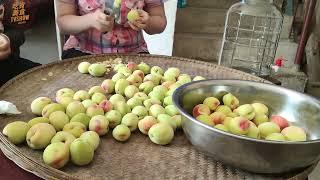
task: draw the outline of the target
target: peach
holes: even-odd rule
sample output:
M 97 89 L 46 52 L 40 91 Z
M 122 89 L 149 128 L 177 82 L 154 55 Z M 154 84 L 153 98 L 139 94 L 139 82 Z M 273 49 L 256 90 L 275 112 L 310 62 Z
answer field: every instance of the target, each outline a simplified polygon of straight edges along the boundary
M 91 131 L 95 131 L 99 136 L 103 136 L 103 135 L 107 134 L 107 133 L 109 130 L 109 122 L 106 118 L 106 117 L 102 115 L 98 115 L 93 117 L 92 118 L 90 121 L 89 126 L 89 130 Z
M 197 105 L 193 108 L 193 117 L 195 117 L 195 118 L 200 115 L 210 115 L 210 109 L 207 105 L 201 104 Z
M 285 138 L 283 134 L 279 133 L 271 133 L 273 134 L 269 134 L 265 139 L 265 140 L 278 141 L 285 141 Z
M 126 76 L 122 73 L 117 73 L 112 76 L 112 80 L 114 83 L 115 86 L 115 82 L 116 82 L 121 79 L 126 79 Z M 103 88 L 105 89 L 104 86 Z
M 42 112 L 42 116 L 47 118 L 51 115 L 50 114 L 56 111 L 60 111 L 65 112 L 65 108 L 60 104 L 54 103 L 50 104 L 49 104 L 43 108 Z
M 103 112 L 108 112 L 112 110 L 113 108 L 113 106 L 111 102 L 107 100 L 102 100 L 104 101 L 100 102 L 99 106 L 105 111 Z
M 239 115 L 248 119 L 249 120 L 250 120 L 254 119 L 255 115 L 255 112 L 253 106 L 250 104 L 245 104 L 238 107 L 238 108 L 233 111 L 239 114 Z
M 114 128 L 121 123 L 122 115 L 120 114 L 121 113 L 115 110 L 112 110 L 108 112 L 105 115 L 106 118 L 109 122 L 109 126 L 110 128 Z
M 124 95 L 128 98 L 132 98 L 134 95 L 135 94 L 138 92 L 139 92 L 139 90 L 136 86 L 132 85 L 130 85 L 126 87 L 124 93 Z
M 173 105 L 173 101 L 172 96 L 168 96 L 164 98 L 163 102 L 164 106 Z
M 196 81 L 205 80 L 205 78 L 201 76 L 195 76 L 193 79 L 193 81 Z
M 139 70 L 135 70 L 132 74 L 134 75 L 138 75 L 142 80 L 144 79 L 144 75 L 143 71 Z
M 177 82 L 183 84 L 184 84 L 188 83 L 192 81 L 190 76 L 187 74 L 179 74 L 181 75 L 177 78 Z
M 114 138 L 118 141 L 124 142 L 124 141 L 128 140 L 131 134 L 131 133 L 130 129 L 126 126 L 122 124 L 118 125 L 113 129 L 113 130 L 112 134 Z
M 142 102 L 148 99 L 149 99 L 147 95 L 146 94 L 142 92 L 139 92 L 135 94 L 134 97 L 136 97 L 140 99 L 141 101 L 142 99 Z
M 24 142 L 25 142 L 27 133 L 29 131 L 30 127 L 26 122 L 20 121 L 17 121 L 10 123 L 5 126 L 3 130 L 3 134 L 7 137 L 8 137 L 9 141 L 13 143 L 14 144 L 20 144 Z
M 90 117 L 92 117 L 98 115 L 104 115 L 104 111 L 103 108 L 98 105 L 93 105 L 89 107 L 88 107 L 86 111 L 86 114 Z
M 134 74 L 130 75 L 127 79 L 127 81 L 128 81 L 130 85 L 135 85 L 133 86 L 139 87 L 143 80 L 139 75 Z
M 224 105 L 219 105 L 216 109 L 215 111 L 218 112 L 220 112 L 226 115 L 227 116 L 229 116 L 230 113 L 231 115 L 232 111 L 228 106 Z
M 84 101 L 82 100 L 90 99 L 90 97 L 91 97 L 87 91 L 84 90 L 80 90 L 78 91 L 74 94 L 73 99 L 77 101 Z
M 244 135 L 248 133 L 249 131 L 250 125 L 250 121 L 247 119 L 243 117 L 235 117 L 237 118 L 233 118 L 228 124 L 229 124 L 228 127 L 230 132 L 234 134 L 240 135 Z
M 148 99 L 144 101 L 143 104 L 147 109 L 150 109 L 151 106 L 155 104 L 161 105 L 162 104 L 161 101 L 160 101 L 156 99 Z
M 163 94 L 153 91 L 152 91 L 147 95 L 151 98 L 149 99 L 154 99 L 158 100 L 162 102 L 165 97 L 165 94 Z
M 109 99 L 110 102 L 114 105 L 118 102 L 123 101 L 121 102 L 125 102 L 126 101 L 124 97 L 123 96 L 118 94 L 113 94 L 115 95 L 112 95 Z
M 164 86 L 160 85 L 157 86 L 156 85 L 153 89 L 153 91 L 157 94 L 163 94 L 161 95 L 165 96 L 168 90 L 169 89 Z
M 105 75 L 103 74 L 105 74 L 107 70 L 105 66 L 106 65 L 95 63 L 93 64 L 91 64 L 88 69 L 90 75 L 94 76 L 95 77 L 100 77 Z
M 174 67 L 171 67 L 169 68 L 165 71 L 164 76 L 170 76 L 176 78 L 178 78 L 180 74 L 180 70 L 179 69 Z
M 51 125 L 47 123 L 38 123 L 30 128 L 26 135 L 26 140 L 29 147 L 33 149 L 43 149 L 49 145 L 51 141 L 51 139 L 55 136 L 56 132 L 55 128 Z
M 260 137 L 260 133 L 258 128 L 254 123 L 250 121 L 250 124 L 248 132 L 246 135 L 247 136 L 253 138 L 259 139 Z
M 32 101 L 31 106 L 31 110 L 33 114 L 40 116 L 42 115 L 43 108 L 48 105 L 52 103 L 51 99 L 46 97 L 40 97 L 36 98 L 36 99 Z
M 162 83 L 162 86 L 166 87 L 168 89 L 170 89 L 168 88 L 176 82 L 174 81 L 166 81 Z
M 78 113 L 80 114 L 76 114 L 75 117 L 74 115 L 70 121 L 71 122 L 79 122 L 83 124 L 88 128 L 91 117 L 84 113 Z
M 66 114 L 70 117 L 68 118 L 71 118 L 77 114 L 81 113 L 85 113 L 86 110 L 82 103 L 78 101 L 75 101 L 71 103 L 67 106 L 66 110 Z
M 289 141 L 306 141 L 307 139 L 306 133 L 305 132 L 302 128 L 295 126 L 290 126 L 285 128 L 281 131 L 282 136 L 283 134 L 285 138 L 285 139 Z
M 136 70 L 137 70 L 137 64 L 135 62 L 129 61 L 131 62 L 128 62 L 126 67 L 130 69 L 132 72 Z
M 231 117 L 225 117 L 224 122 L 223 120 L 223 125 L 225 125 L 228 129 L 229 125 L 229 124 L 233 118 Z
M 254 109 L 256 113 L 261 114 L 269 115 L 268 114 L 268 107 L 265 105 L 261 103 L 255 103 L 251 104 Z
M 223 96 L 223 101 L 224 105 L 228 106 L 232 110 L 236 109 L 239 105 L 239 101 L 233 94 L 229 93 Z
M 177 108 L 173 105 L 169 105 L 165 107 L 165 110 L 166 114 L 170 115 L 171 116 L 179 115 L 180 114 Z
M 182 126 L 182 116 L 180 115 L 174 115 L 176 116 L 172 116 L 172 120 L 175 121 L 177 128 L 178 129 L 180 129 Z
M 115 86 L 115 82 L 110 79 L 107 79 L 103 81 L 101 85 L 101 88 L 108 94 L 114 93 Z M 124 74 L 122 79 L 126 78 L 125 77 Z
M 279 133 L 280 131 L 280 127 L 276 124 L 272 122 L 265 122 L 261 124 L 258 127 L 258 128 L 260 132 L 260 134 L 262 138 L 266 138 L 269 135 L 273 133 Z
M 177 127 L 176 122 L 171 118 L 172 117 L 166 114 L 160 114 L 157 116 L 157 121 L 158 119 L 159 123 L 168 123 L 173 129 L 175 131 Z
M 253 120 L 254 123 L 258 126 L 263 123 L 266 122 L 270 121 L 269 120 L 268 116 L 267 116 L 264 114 L 256 114 L 254 119 Z
M 222 113 L 220 112 L 215 112 L 210 115 L 211 121 L 213 121 L 215 125 L 220 124 L 222 124 L 226 116 Z
M 228 132 L 228 128 L 224 125 L 223 124 L 219 124 L 213 127 L 215 127 L 215 128 L 220 130 Z
M 67 146 L 71 146 L 69 145 L 76 139 L 73 134 L 69 133 L 70 132 L 61 131 L 59 133 L 58 131 L 52 139 L 51 138 L 51 143 L 61 142 L 67 145 Z
M 142 105 L 142 100 L 136 97 L 134 97 L 130 98 L 127 102 L 127 106 L 128 105 L 130 109 L 132 109 L 137 106 Z
M 42 123 L 49 123 L 49 119 L 45 117 L 37 117 L 32 119 L 28 122 L 28 125 L 31 127 L 35 125 L 35 124 Z
M 139 85 L 139 89 L 140 91 L 145 93 L 148 94 L 153 90 L 154 86 L 153 82 L 151 81 L 145 81 L 147 82 L 143 82 L 143 83 Z
M 151 106 L 149 110 L 149 115 L 153 116 L 153 117 L 157 118 L 159 114 L 165 114 L 165 110 L 162 106 L 158 104 L 155 104 Z
M 137 64 L 139 65 L 137 66 L 139 70 L 143 71 L 143 72 L 145 75 L 150 73 L 150 69 L 151 69 L 149 65 L 143 62 L 139 63 L 141 64 Z
M 130 112 L 131 112 L 131 110 L 129 106 L 124 102 L 121 101 L 117 103 L 114 105 L 114 110 L 116 110 L 123 116 Z
M 140 120 L 144 118 L 144 117 L 148 115 L 148 111 L 147 108 L 146 108 L 143 106 L 137 106 L 132 109 L 132 113 L 137 115 L 139 119 Z
M 113 68 L 114 71 L 117 71 L 121 68 L 126 67 L 126 65 L 121 63 L 117 64 L 115 64 Z
M 139 12 L 139 11 L 135 9 L 131 9 L 127 15 L 127 18 L 129 22 L 133 23 L 140 17 Z
M 271 122 L 274 122 L 275 123 L 279 126 L 281 130 L 289 126 L 289 121 L 284 118 L 280 116 L 273 115 L 272 117 L 271 115 Z
M 44 163 L 54 168 L 59 169 L 65 166 L 69 160 L 69 146 L 61 142 L 57 142 L 51 144 L 46 147 L 43 153 L 43 157 Z
M 68 96 L 69 97 L 73 97 L 75 92 L 70 88 L 61 88 L 63 89 L 59 89 L 56 93 L 56 97 L 64 96 L 64 97 Z
M 81 138 L 78 138 L 71 143 L 70 148 L 70 152 L 71 160 L 75 165 L 82 166 L 89 164 L 93 159 L 94 155 L 94 149 L 90 143 L 86 140 Z
M 135 131 L 137 129 L 139 120 L 138 116 L 132 113 L 127 113 L 129 114 L 124 115 L 122 119 L 121 124 L 125 125 L 129 128 L 131 132 Z
M 90 88 L 88 92 L 90 96 L 91 96 L 96 93 L 98 93 L 105 94 L 106 92 L 102 87 L 98 86 L 94 86 Z
M 173 82 L 171 84 L 167 86 L 168 89 L 170 85 L 175 83 L 176 82 L 176 78 L 174 76 L 170 76 L 166 75 L 167 76 L 163 76 L 161 79 L 161 82 L 162 84 L 166 82 Z
M 88 70 L 90 65 L 92 64 L 88 62 L 82 62 L 80 63 L 79 63 L 78 67 L 78 71 L 83 74 L 87 74 L 90 72 Z
M 100 143 L 100 139 L 98 134 L 94 131 L 88 131 L 84 132 L 83 134 L 80 134 L 82 135 L 78 138 L 86 140 L 94 149 L 95 150 L 97 149 Z
M 240 115 L 234 112 L 231 113 L 227 114 L 227 116 L 232 118 L 237 117 Z
M 129 82 L 125 79 L 121 79 L 117 81 L 115 85 L 115 91 L 117 94 L 124 95 L 125 88 L 128 86 L 129 86 Z
M 162 76 L 164 73 L 164 72 L 162 68 L 158 66 L 153 66 L 151 69 L 151 74 L 157 74 Z
M 75 101 L 72 97 L 64 96 L 59 96 L 61 97 L 56 97 L 56 101 L 60 104 L 65 108 L 67 108 L 67 107 L 70 103 Z
M 160 82 L 161 78 L 160 77 L 155 75 L 156 74 L 148 74 L 144 77 L 143 82 L 150 81 L 152 81 L 154 85 L 158 85 Z
M 91 98 L 92 102 L 97 103 L 95 104 L 99 104 L 106 99 L 106 96 L 104 94 L 100 93 L 94 93 Z
M 166 123 L 158 123 L 154 125 L 149 129 L 148 134 L 149 137 L 152 142 L 159 145 L 166 145 L 170 143 L 173 140 L 174 136 L 174 132 L 171 126 Z
M 86 131 L 86 126 L 83 124 L 79 122 L 71 122 L 67 124 L 66 124 L 63 129 L 63 131 L 68 132 L 75 136 L 76 138 L 80 137 L 80 135 Z
M 220 102 L 217 98 L 213 97 L 210 97 L 206 98 L 203 102 L 203 104 L 209 107 L 211 111 L 212 110 L 213 112 L 213 110 L 217 110 L 216 109 L 220 104 Z
M 91 106 L 94 105 L 98 105 L 95 103 L 90 99 L 87 99 L 81 102 L 85 108 L 86 109 Z
M 147 116 L 145 117 L 141 120 L 138 122 L 138 127 L 141 133 L 146 134 L 144 135 L 148 135 L 148 132 L 150 128 L 154 125 L 158 123 L 158 121 L 152 116 Z
M 196 119 L 204 123 L 205 124 L 213 127 L 215 124 L 212 120 L 212 119 L 209 115 L 205 114 L 202 114 L 198 116 L 197 115 Z
M 56 130 L 57 131 L 61 131 L 65 125 L 65 124 L 69 123 L 69 118 L 64 112 L 60 111 L 56 111 L 56 112 L 51 113 L 49 117 L 49 121 L 51 125 L 53 125 Z

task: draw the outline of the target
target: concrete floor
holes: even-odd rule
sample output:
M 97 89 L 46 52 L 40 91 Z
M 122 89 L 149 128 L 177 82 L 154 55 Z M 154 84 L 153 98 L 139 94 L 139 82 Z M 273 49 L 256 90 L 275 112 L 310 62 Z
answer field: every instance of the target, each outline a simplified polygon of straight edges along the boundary
M 40 63 L 43 64 L 49 63 L 58 60 L 57 42 L 56 41 L 55 27 L 54 16 L 50 16 L 47 18 L 45 18 L 37 23 L 32 30 L 28 30 L 26 33 L 26 40 L 25 44 L 21 47 L 21 56 Z M 314 171 L 310 174 L 309 179 L 312 180 L 319 180 L 320 178 L 320 164 L 318 164 L 318 165 Z

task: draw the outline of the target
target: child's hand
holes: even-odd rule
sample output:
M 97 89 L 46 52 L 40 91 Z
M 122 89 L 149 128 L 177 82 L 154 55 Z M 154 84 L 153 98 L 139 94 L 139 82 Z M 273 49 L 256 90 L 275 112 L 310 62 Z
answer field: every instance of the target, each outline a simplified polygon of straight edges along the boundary
M 139 14 L 140 17 L 135 21 L 133 22 L 128 22 L 131 28 L 137 31 L 139 31 L 145 29 L 147 27 L 150 17 L 148 13 L 146 11 L 142 10 L 138 10 Z
M 11 53 L 10 41 L 9 40 L 5 35 L 1 34 L 0 35 L 0 61 L 6 59 Z
M 92 12 L 91 17 L 92 21 L 88 23 L 91 23 L 91 27 L 92 27 L 96 29 L 101 32 L 107 32 L 112 31 L 114 24 L 114 17 L 106 15 L 100 8 L 93 13 Z

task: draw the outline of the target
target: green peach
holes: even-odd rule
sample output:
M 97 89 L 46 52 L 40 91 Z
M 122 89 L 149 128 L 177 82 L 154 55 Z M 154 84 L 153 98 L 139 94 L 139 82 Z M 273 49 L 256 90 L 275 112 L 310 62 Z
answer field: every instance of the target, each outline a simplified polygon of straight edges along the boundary
M 98 115 L 93 117 L 92 118 L 90 121 L 89 126 L 89 130 L 92 131 L 96 131 L 94 132 L 98 133 L 98 135 L 102 136 L 106 134 L 109 130 L 109 122 L 106 118 L 106 117 L 102 115 Z
M 154 91 L 151 91 L 148 95 L 150 99 L 154 99 L 158 100 L 162 102 L 165 97 L 165 94 L 158 93 Z
M 88 74 L 89 72 L 89 68 L 91 64 L 92 63 L 86 62 L 82 62 L 80 63 L 79 63 L 78 67 L 78 71 L 83 74 Z
M 28 122 L 28 125 L 31 127 L 35 125 L 35 124 L 42 123 L 49 123 L 49 119 L 45 117 L 37 117 L 32 119 Z
M 213 127 L 215 127 L 215 128 L 220 130 L 228 132 L 228 128 L 224 125 L 223 124 L 219 124 Z
M 124 93 L 127 98 L 132 98 L 134 95 L 135 94 L 138 92 L 139 92 L 139 90 L 136 86 L 132 85 L 130 85 L 126 87 Z
M 43 112 L 44 107 L 52 103 L 52 100 L 50 98 L 44 97 L 40 97 L 36 98 L 36 99 L 32 101 L 31 106 L 31 110 L 33 114 L 40 116 L 42 115 L 42 110 Z
M 134 97 L 136 97 L 140 99 L 141 101 L 142 99 L 142 102 L 148 99 L 149 99 L 147 95 L 146 94 L 142 92 L 139 92 L 135 94 Z
M 260 132 L 260 134 L 262 138 L 266 138 L 269 135 L 273 133 L 279 133 L 280 131 L 280 127 L 276 124 L 272 122 L 265 122 L 261 124 L 258 127 L 258 128 Z
M 248 130 L 248 134 L 247 132 L 246 136 L 253 138 L 259 139 L 260 137 L 260 132 L 258 128 L 254 123 L 250 121 L 250 125 Z
M 103 100 L 107 99 L 105 95 L 101 93 L 94 93 L 91 98 L 91 100 L 95 103 L 100 104 Z
M 69 159 L 69 146 L 61 142 L 57 142 L 51 144 L 46 147 L 43 153 L 43 157 L 44 163 L 54 168 L 59 169 L 63 167 L 68 163 Z
M 110 102 L 114 105 L 118 102 L 123 101 L 121 102 L 125 102 L 126 101 L 124 97 L 122 95 L 118 94 L 113 94 L 115 95 L 112 95 L 109 99 Z
M 61 104 L 53 103 L 51 104 L 50 104 L 44 107 L 42 111 L 42 116 L 47 118 L 51 115 L 50 114 L 56 111 L 60 111 L 65 112 L 65 109 Z
M 127 63 L 126 67 L 130 69 L 132 72 L 136 70 L 137 68 L 137 64 L 134 62 L 131 61 Z
M 115 85 L 115 91 L 117 94 L 124 95 L 125 88 L 128 86 L 129 86 L 129 82 L 125 79 L 121 79 L 117 81 Z
M 95 151 L 97 149 L 100 143 L 100 139 L 98 134 L 94 131 L 88 131 L 86 132 L 85 132 L 82 134 L 81 135 L 79 138 L 81 139 L 88 140 L 86 141 L 90 143 L 89 144 L 94 148 Z
M 173 105 L 169 105 L 165 107 L 165 110 L 166 114 L 170 115 L 171 116 L 179 115 L 180 114 L 177 108 Z
M 127 104 L 130 108 L 131 109 L 135 108 L 134 107 L 142 105 L 142 100 L 136 97 L 134 97 L 130 98 L 127 102 Z
M 244 135 L 248 133 L 249 132 L 250 122 L 249 120 L 243 117 L 235 117 L 237 118 L 233 118 L 228 124 L 229 124 L 228 127 L 230 132 L 234 134 L 240 135 Z
M 105 111 L 103 112 L 107 112 L 113 109 L 113 104 L 109 101 L 107 99 L 103 100 L 102 102 L 100 102 L 99 106 Z
M 143 106 L 137 106 L 132 109 L 132 113 L 137 115 L 139 119 L 140 120 L 144 118 L 144 117 L 148 115 L 148 111 L 147 108 L 146 108 Z
M 220 104 L 220 102 L 217 98 L 213 97 L 210 97 L 206 98 L 203 102 L 203 104 L 207 105 L 210 109 L 210 110 L 214 111 L 212 110 L 216 110 L 216 109 Z
M 284 135 L 280 133 L 271 133 L 273 134 L 269 134 L 265 139 L 265 140 L 278 141 L 285 141 L 286 140 Z
M 166 82 L 173 82 L 170 84 L 174 84 L 176 82 L 176 78 L 174 76 L 164 75 L 161 80 L 161 82 L 162 84 Z
M 86 109 L 91 106 L 94 105 L 98 105 L 95 103 L 90 99 L 85 99 L 87 100 L 82 101 L 82 103 L 85 108 Z
M 149 73 L 153 74 L 157 74 L 162 76 L 164 73 L 163 69 L 161 67 L 157 66 L 153 66 L 151 69 L 151 72 Z
M 216 124 L 215 125 L 219 124 L 223 124 L 223 122 L 226 117 L 226 115 L 221 112 L 215 112 L 210 115 L 211 121 L 212 121 Z
M 72 98 L 74 97 L 63 96 L 59 96 L 61 97 L 56 97 L 56 101 L 60 104 L 65 108 L 67 108 L 67 107 L 70 103 L 76 101 Z
M 80 135 L 86 131 L 86 126 L 83 124 L 79 122 L 71 122 L 67 124 L 66 124 L 63 129 L 63 131 L 69 132 L 69 133 L 73 134 L 76 138 L 80 137 Z
M 143 72 L 145 75 L 150 73 L 150 69 L 151 69 L 149 65 L 143 62 L 139 63 L 141 64 L 137 64 L 139 65 L 137 66 L 139 70 L 143 71 Z
M 86 114 L 90 117 L 92 117 L 98 115 L 104 115 L 104 110 L 98 105 L 93 105 L 89 107 L 88 107 L 86 111 Z
M 151 141 L 156 144 L 160 145 L 164 145 L 168 144 L 173 140 L 174 136 L 174 132 L 171 126 L 166 123 L 158 123 L 154 125 L 149 129 L 149 130 L 148 134 Z
M 152 81 L 154 85 L 158 85 L 159 84 L 161 79 L 159 78 L 160 77 L 153 74 L 149 74 L 145 76 L 143 80 L 143 82 Z
M 143 71 L 139 70 L 135 70 L 132 74 L 133 75 L 137 75 L 141 78 L 141 82 L 144 78 L 144 74 Z
M 126 79 L 129 83 L 131 85 L 135 85 L 133 86 L 139 87 L 143 80 L 139 75 L 131 74 L 133 75 L 131 75 Z
M 94 155 L 94 149 L 90 143 L 87 140 L 79 138 L 72 142 L 70 146 L 70 150 L 71 160 L 75 165 L 82 166 L 89 164 L 93 159 Z
M 163 102 L 164 106 L 173 105 L 173 101 L 172 96 L 168 96 L 164 98 Z
M 180 129 L 182 126 L 182 116 L 180 115 L 174 115 L 176 116 L 172 116 L 172 120 L 175 121 L 176 125 L 177 125 L 177 129 Z
M 106 92 L 102 87 L 98 86 L 94 86 L 90 88 L 88 92 L 90 96 L 91 96 L 96 93 L 98 93 L 105 94 Z
M 197 115 L 196 119 L 202 122 L 207 125 L 212 126 L 212 127 L 216 125 L 215 124 L 212 120 L 210 116 L 206 114 L 202 114 L 198 116 Z
M 253 120 L 252 121 L 258 126 L 263 123 L 266 122 L 270 121 L 269 120 L 268 116 L 267 116 L 264 114 L 256 114 Z
M 171 68 L 168 68 L 164 74 L 164 76 L 170 76 L 176 78 L 178 78 L 180 74 L 180 70 L 179 69 L 174 67 L 169 67 Z
M 138 125 L 139 120 L 138 116 L 132 113 L 127 113 L 129 114 L 124 115 L 122 119 L 121 124 L 126 125 L 130 130 L 132 132 L 136 130 Z
M 74 115 L 70 121 L 71 122 L 79 122 L 86 126 L 88 128 L 91 117 L 84 113 L 78 113 L 80 114 L 76 114 L 75 117 Z
M 121 113 L 115 110 L 112 110 L 108 112 L 105 115 L 106 118 L 109 122 L 109 126 L 110 128 L 114 128 L 121 123 L 122 116 Z
M 132 111 L 131 110 L 129 106 L 124 102 L 121 101 L 117 103 L 114 105 L 114 110 L 116 110 L 121 113 L 122 117 L 123 116 L 128 113 Z
M 75 92 L 70 88 L 61 88 L 63 89 L 59 89 L 56 93 L 56 97 L 64 96 L 64 97 L 68 96 L 66 97 L 73 97 Z
M 116 80 L 114 83 L 114 81 L 110 79 L 107 79 L 103 81 L 101 85 L 101 87 L 105 92 L 105 93 L 109 94 L 114 93 L 115 85 Z M 122 79 L 126 79 L 125 78 L 124 74 Z
M 122 73 L 123 74 L 127 77 L 131 75 L 132 73 L 132 71 L 127 67 L 121 67 L 118 69 L 118 73 Z
M 205 80 L 205 78 L 201 76 L 195 76 L 193 79 L 193 81 L 196 81 Z
M 116 82 L 121 79 L 126 79 L 126 76 L 122 73 L 117 73 L 113 75 L 112 80 L 114 82 Z M 114 84 L 115 86 L 115 83 Z
M 91 97 L 87 91 L 84 90 L 80 90 L 78 91 L 74 94 L 73 99 L 77 101 L 84 101 L 82 100 L 90 99 L 90 97 Z
M 166 94 L 168 90 L 165 86 L 159 85 L 157 86 L 155 86 L 153 90 L 155 93 L 165 95 Z
M 20 144 L 24 142 L 25 142 L 27 133 L 29 131 L 30 127 L 28 124 L 28 123 L 21 121 L 16 121 L 11 123 L 10 123 L 5 126 L 3 130 L 3 134 L 7 137 L 8 137 L 9 141 L 13 143 L 14 144 Z
M 55 128 L 51 125 L 47 123 L 38 123 L 30 128 L 28 132 L 27 131 L 26 139 L 28 146 L 33 149 L 43 149 L 49 145 L 51 141 L 51 139 L 55 136 L 56 132 Z
M 67 146 L 71 146 L 69 145 L 76 139 L 74 135 L 68 132 L 63 131 L 59 131 L 59 133 L 58 131 L 52 139 L 51 138 L 51 143 L 61 142 L 66 144 Z
M 106 65 L 95 63 L 93 64 L 91 64 L 88 69 L 90 75 L 94 76 L 95 77 L 99 77 L 104 76 L 107 70 L 105 66 Z
M 147 109 L 150 109 L 151 106 L 155 104 L 161 105 L 162 104 L 161 101 L 160 101 L 156 99 L 148 99 L 144 101 L 143 104 Z
M 224 124 L 228 129 L 230 121 L 234 118 L 230 117 L 225 117 L 225 118 L 223 122 L 223 126 Z
M 228 106 L 224 105 L 221 105 L 217 107 L 215 111 L 218 112 L 220 112 L 226 115 L 227 116 L 232 113 L 232 111 Z
M 121 124 L 119 125 L 117 125 L 113 130 L 112 134 L 114 138 L 118 141 L 122 141 L 121 142 L 128 140 L 131 134 L 131 133 L 130 129 L 125 125 Z
M 283 134 L 285 138 L 285 139 L 289 141 L 306 141 L 307 139 L 306 133 L 305 132 L 302 128 L 295 126 L 290 126 L 285 128 L 281 131 L 282 136 Z
M 85 113 L 86 110 L 82 103 L 78 101 L 75 101 L 71 103 L 67 106 L 66 110 L 66 114 L 70 117 L 68 118 L 71 118 L 77 114 L 81 113 Z
M 156 116 L 157 118 L 159 114 L 165 114 L 165 110 L 162 106 L 158 104 L 155 104 L 151 106 L 149 110 L 149 115 L 150 115 L 156 118 Z
M 181 75 L 177 78 L 177 82 L 182 83 L 180 84 L 185 84 L 191 82 L 192 81 L 190 76 L 187 74 L 179 74 Z
M 154 125 L 158 123 L 158 121 L 152 116 L 147 116 L 145 117 L 141 120 L 138 122 L 138 127 L 141 133 L 146 134 L 144 135 L 148 135 L 148 132 L 150 128 Z
M 157 116 L 157 120 L 160 122 L 164 123 L 168 123 L 173 129 L 175 131 L 177 127 L 176 123 L 172 118 L 172 117 L 166 114 L 160 114 Z
M 227 114 L 227 116 L 232 118 L 237 117 L 240 115 L 234 112 L 231 113 Z
M 176 83 L 174 82 L 176 81 L 165 81 L 164 83 L 163 81 L 161 85 L 167 88 L 168 90 L 170 86 Z
M 224 105 L 228 106 L 232 110 L 236 109 L 239 105 L 239 101 L 233 94 L 229 93 L 223 96 L 223 101 Z
M 57 131 L 61 131 L 66 124 L 69 123 L 69 118 L 64 112 L 60 111 L 56 111 L 56 112 L 51 113 L 49 117 L 49 121 L 51 125 L 53 125 L 56 130 Z
M 153 82 L 151 81 L 145 81 L 147 82 L 143 82 L 143 83 L 139 85 L 139 90 L 144 93 L 148 94 L 152 91 L 155 86 Z
M 268 114 L 268 107 L 265 105 L 261 103 L 255 103 L 251 104 L 254 109 L 256 113 L 261 114 L 269 115 Z
M 122 63 L 121 63 L 114 65 L 113 69 L 114 71 L 118 71 L 120 68 L 125 67 L 126 67 L 126 65 Z
M 197 117 L 200 115 L 210 115 L 210 108 L 207 106 L 203 104 L 199 104 L 194 107 L 192 113 L 194 115 L 192 116 L 196 118 Z
M 238 107 L 238 108 L 233 111 L 239 114 L 239 115 L 248 119 L 249 120 L 250 120 L 254 119 L 255 115 L 255 112 L 253 106 L 250 104 L 245 104 Z

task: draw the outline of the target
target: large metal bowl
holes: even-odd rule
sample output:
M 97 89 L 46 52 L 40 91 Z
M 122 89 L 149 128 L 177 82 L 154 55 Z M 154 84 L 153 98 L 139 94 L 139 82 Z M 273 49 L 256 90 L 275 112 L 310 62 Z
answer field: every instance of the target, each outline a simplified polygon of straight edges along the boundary
M 320 102 L 316 99 L 307 95 L 277 86 L 268 84 L 237 80 L 206 80 L 188 83 L 178 88 L 173 95 L 173 100 L 183 117 L 182 127 L 187 137 L 194 146 L 199 150 L 221 162 L 252 172 L 259 173 L 282 173 L 291 171 L 308 166 L 315 163 L 319 160 L 320 150 Z M 269 107 L 270 115 L 275 114 L 280 115 L 286 118 L 293 124 L 305 129 L 308 135 L 308 141 L 300 142 L 283 142 L 260 140 L 232 134 L 227 132 L 221 131 L 196 120 L 191 113 L 194 106 L 201 103 L 207 96 L 214 96 L 220 98 L 227 92 L 233 93 L 239 99 L 241 104 L 256 102 L 260 102 L 265 104 Z

